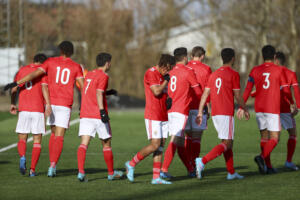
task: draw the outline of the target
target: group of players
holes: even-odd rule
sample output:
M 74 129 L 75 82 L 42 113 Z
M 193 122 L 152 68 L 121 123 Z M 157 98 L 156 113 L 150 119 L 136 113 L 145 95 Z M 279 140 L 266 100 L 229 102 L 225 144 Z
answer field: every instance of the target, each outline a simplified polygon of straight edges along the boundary
M 221 51 L 223 66 L 212 72 L 210 68 L 202 62 L 205 56 L 205 50 L 201 47 L 197 46 L 192 49 L 192 59 L 188 62 L 187 48 L 181 47 L 174 50 L 174 55 L 162 54 L 158 64 L 147 70 L 144 77 L 144 82 L 146 102 L 145 111 L 145 122 L 147 135 L 150 143 L 144 147 L 129 161 L 125 163 L 127 177 L 129 181 L 134 182 L 134 170 L 137 164 L 149 155 L 153 153 L 153 175 L 152 184 L 170 184 L 172 176 L 167 172 L 177 150 L 179 157 L 187 169 L 189 177 L 196 177 L 201 179 L 205 164 L 223 153 L 228 171 L 227 180 L 244 178 L 234 170 L 232 149 L 234 136 L 234 97 L 240 107 L 237 112 L 238 119 L 245 117 L 247 121 L 250 116 L 245 103 L 250 95 L 255 97 L 255 109 L 258 126 L 261 133 L 261 154 L 255 157 L 260 173 L 276 173 L 270 162 L 270 154 L 278 143 L 281 126 L 289 131 L 288 154 L 285 166 L 294 170 L 298 170 L 297 166 L 291 162 L 296 144 L 296 125 L 293 117 L 300 107 L 300 96 L 297 79 L 295 73 L 282 66 L 285 60 L 284 56 L 281 52 L 276 53 L 274 47 L 268 45 L 262 48 L 264 63 L 252 69 L 243 97 L 240 91 L 240 78 L 239 73 L 232 69 L 235 61 L 235 53 L 233 49 L 226 48 Z M 97 69 L 88 72 L 84 78 L 81 66 L 71 59 L 74 50 L 71 42 L 63 41 L 59 46 L 61 56 L 48 58 L 43 54 L 36 54 L 32 64 L 20 68 L 13 82 L 6 85 L 5 90 L 11 89 L 11 114 L 17 114 L 16 97 L 18 91 L 19 95 L 19 116 L 16 131 L 18 135 L 18 150 L 20 157 L 20 173 L 26 174 L 26 145 L 29 132 L 33 134 L 33 148 L 29 176 L 36 176 L 35 169 L 40 156 L 42 136 L 45 132 L 45 114 L 47 118 L 47 125 L 51 126 L 51 134 L 49 142 L 49 155 L 50 165 L 48 171 L 48 177 L 56 177 L 56 166 L 62 153 L 65 132 L 69 125 L 73 100 L 74 83 L 78 81 L 82 97 L 80 115 L 79 135 L 82 139 L 77 151 L 78 167 L 78 178 L 81 182 L 87 180 L 84 168 L 86 157 L 86 153 L 91 137 L 95 137 L 97 132 L 102 142 L 104 159 L 108 170 L 108 180 L 113 180 L 123 176 L 123 172 L 114 170 L 111 142 L 111 132 L 107 108 L 106 95 L 117 95 L 117 90 L 107 90 L 109 77 L 107 73 L 111 67 L 111 55 L 107 53 L 101 53 L 96 56 Z M 211 115 L 221 143 L 213 148 L 205 157 L 199 158 L 202 134 L 207 128 L 207 121 Z M 169 133 L 171 137 L 162 162 L 164 146 Z M 294 104 L 292 89 L 297 105 Z M 252 91 L 254 84 L 256 91 Z

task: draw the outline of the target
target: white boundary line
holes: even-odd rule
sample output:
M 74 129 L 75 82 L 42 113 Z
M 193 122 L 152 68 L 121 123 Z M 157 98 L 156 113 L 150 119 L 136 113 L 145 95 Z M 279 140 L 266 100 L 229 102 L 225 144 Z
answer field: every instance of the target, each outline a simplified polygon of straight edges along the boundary
M 13 143 L 15 144 L 12 144 L 3 148 L 0 149 L 0 153 L 4 152 L 10 149 L 17 147 L 17 143 Z M 69 126 L 71 126 L 79 122 L 81 120 L 78 118 L 76 119 L 75 119 L 71 121 L 70 122 Z M 43 136 L 49 135 L 51 133 L 51 129 L 49 130 L 47 130 L 45 134 Z M 31 138 L 28 138 L 27 143 L 33 141 L 33 137 L 29 137 Z

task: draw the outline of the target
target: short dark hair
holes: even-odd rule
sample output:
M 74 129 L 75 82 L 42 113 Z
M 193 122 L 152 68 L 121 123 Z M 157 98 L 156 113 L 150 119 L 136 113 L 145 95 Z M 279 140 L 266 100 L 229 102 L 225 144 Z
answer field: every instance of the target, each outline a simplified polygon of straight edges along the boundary
M 58 47 L 60 49 L 61 53 L 68 57 L 71 57 L 72 56 L 74 52 L 74 48 L 72 43 L 69 41 L 64 41 L 60 43 Z
M 41 63 L 41 64 L 45 62 L 47 60 L 47 56 L 45 54 L 39 53 L 40 54 L 36 54 L 33 59 L 33 62 L 37 63 Z
M 167 67 L 168 65 L 173 66 L 175 65 L 175 60 L 174 56 L 173 56 L 169 54 L 162 54 L 160 58 L 158 66 L 161 67 Z
M 278 51 L 277 53 L 276 51 L 275 58 L 275 59 L 279 60 L 280 64 L 283 65 L 285 64 L 286 60 L 286 58 L 283 52 Z
M 262 55 L 264 60 L 273 60 L 275 55 L 276 51 L 274 47 L 270 45 L 265 45 L 262 49 Z
M 192 50 L 192 57 L 202 57 L 200 56 L 205 55 L 206 52 L 203 47 L 199 46 L 195 46 Z
M 230 48 L 224 48 L 223 50 L 222 48 L 221 55 L 223 62 L 223 64 L 225 64 L 229 63 L 232 59 L 233 58 L 235 57 L 235 53 L 234 49 Z
M 99 53 L 96 58 L 96 62 L 97 66 L 101 67 L 105 65 L 107 61 L 108 62 L 111 62 L 112 57 L 111 54 L 103 52 L 101 53 Z
M 173 53 L 175 58 L 176 63 L 177 62 L 182 61 L 184 57 L 187 57 L 187 48 L 183 47 L 178 47 L 180 48 L 176 48 Z

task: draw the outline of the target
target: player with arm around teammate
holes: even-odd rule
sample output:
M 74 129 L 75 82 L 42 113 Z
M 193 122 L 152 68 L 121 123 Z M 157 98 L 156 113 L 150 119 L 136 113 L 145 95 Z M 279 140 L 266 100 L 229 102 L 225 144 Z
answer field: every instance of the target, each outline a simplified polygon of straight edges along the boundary
M 108 180 L 113 180 L 122 177 L 123 172 L 114 170 L 113 161 L 113 155 L 111 147 L 111 137 L 112 137 L 107 108 L 106 93 L 109 77 L 107 73 L 111 66 L 111 55 L 107 53 L 101 53 L 97 55 L 96 61 L 98 68 L 87 73 L 84 83 L 84 88 L 82 92 L 82 99 L 80 116 L 79 135 L 81 138 L 81 143 L 77 151 L 78 167 L 79 172 L 77 177 L 79 181 L 84 181 L 86 176 L 84 169 L 85 161 L 86 157 L 86 153 L 91 137 L 95 137 L 97 132 L 99 138 L 102 142 L 104 159 L 106 163 L 108 170 Z
M 45 132 L 45 119 L 44 115 L 49 116 L 51 113 L 51 109 L 49 96 L 44 76 L 39 78 L 25 83 L 18 86 L 13 87 L 11 93 L 11 106 L 10 110 L 11 114 L 17 114 L 17 110 L 19 110 L 18 119 L 16 130 L 18 134 L 18 152 L 20 156 L 20 171 L 23 176 L 26 172 L 26 145 L 29 133 L 33 133 L 33 146 L 31 160 L 31 164 L 29 174 L 30 178 L 36 176 L 36 166 L 40 157 L 42 136 Z M 29 65 L 20 68 L 15 78 L 15 82 L 21 79 L 25 76 L 38 68 L 47 58 L 44 54 L 38 54 L 34 56 L 33 63 Z M 16 98 L 18 87 L 19 89 L 19 109 L 17 109 L 16 102 Z M 45 101 L 46 105 L 43 105 Z
M 48 170 L 48 177 L 52 177 L 56 176 L 56 165 L 59 159 L 62 152 L 63 147 L 64 137 L 66 130 L 69 126 L 69 122 L 71 114 L 71 109 L 73 102 L 74 85 L 77 80 L 82 89 L 83 83 L 83 78 L 82 69 L 80 65 L 72 60 L 71 57 L 73 55 L 74 49 L 73 44 L 68 41 L 64 41 L 59 44 L 60 53 L 60 57 L 53 57 L 48 59 L 37 69 L 20 80 L 9 84 L 4 88 L 7 89 L 34 79 L 39 77 L 47 73 L 47 79 L 50 97 L 52 112 L 50 116 L 47 120 L 47 125 L 50 125 L 52 133 L 50 137 L 49 144 L 49 150 L 50 166 Z
M 202 173 L 206 164 L 210 161 L 223 154 L 225 159 L 228 173 L 227 180 L 238 179 L 244 178 L 236 172 L 233 165 L 233 151 L 232 151 L 234 135 L 234 97 L 238 104 L 242 107 L 243 111 L 239 113 L 238 117 L 241 118 L 245 116 L 247 121 L 250 116 L 240 93 L 240 77 L 238 73 L 232 69 L 235 59 L 235 53 L 233 49 L 229 48 L 226 48 L 221 51 L 221 55 L 224 65 L 210 75 L 208 83 L 201 98 L 197 119 L 197 123 L 201 124 L 203 117 L 203 110 L 209 94 L 211 99 L 211 112 L 213 123 L 218 133 L 218 138 L 222 140 L 221 144 L 216 146 L 207 154 L 201 158 L 196 158 L 196 170 L 198 179 L 202 179 Z
M 151 182 L 153 184 L 171 184 L 171 182 L 164 180 L 160 178 L 160 171 L 162 159 L 163 151 L 163 147 L 166 139 L 168 135 L 168 120 L 166 103 L 167 97 L 167 86 L 170 78 L 168 72 L 175 63 L 175 60 L 173 56 L 166 54 L 162 54 L 158 65 L 150 68 L 146 72 L 144 76 L 144 84 L 146 101 L 145 112 L 145 122 L 148 139 L 150 143 L 139 151 L 131 160 L 125 163 L 127 173 L 127 177 L 132 183 L 134 180 L 134 170 L 136 165 L 146 157 L 153 153 L 153 178 Z

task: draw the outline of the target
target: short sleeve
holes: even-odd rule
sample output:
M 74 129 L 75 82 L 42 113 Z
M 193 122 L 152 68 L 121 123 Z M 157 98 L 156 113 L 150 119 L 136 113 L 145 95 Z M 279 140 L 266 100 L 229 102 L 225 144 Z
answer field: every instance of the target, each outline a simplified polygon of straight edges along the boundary
M 83 74 L 83 68 L 79 65 L 78 64 L 76 75 L 76 79 L 83 78 L 84 77 Z
M 154 85 L 160 85 L 160 77 L 155 74 L 154 71 L 147 71 L 145 75 L 145 81 L 150 87 Z
M 190 83 L 191 87 L 195 87 L 199 86 L 199 83 L 198 82 L 195 74 L 194 71 L 190 70 L 188 75 L 188 79 Z
M 208 81 L 205 87 L 206 88 L 207 88 L 211 89 L 213 86 L 213 79 L 211 74 L 208 79 Z
M 48 84 L 48 76 L 46 75 L 44 75 L 41 80 L 41 84 L 49 85 Z
M 49 63 L 49 59 L 47 59 L 42 65 L 38 67 L 38 68 L 42 70 L 46 73 L 48 72 Z
M 108 82 L 109 78 L 106 74 L 106 76 L 104 76 L 99 79 L 98 78 L 97 89 L 102 91 L 104 91 L 102 92 L 106 91 L 106 90 L 108 86 Z
M 291 85 L 288 83 L 287 74 L 283 71 L 285 70 L 281 69 L 280 78 L 280 86 L 283 87 Z
M 235 71 L 233 78 L 233 90 L 239 90 L 240 88 L 240 77 L 238 73 L 236 72 Z
M 19 76 L 19 71 L 15 74 L 14 78 L 14 82 L 16 82 L 20 79 Z
M 291 86 L 297 86 L 298 84 L 298 82 L 297 77 L 295 72 L 292 72 L 291 77 Z

